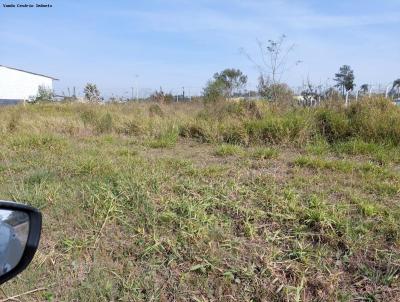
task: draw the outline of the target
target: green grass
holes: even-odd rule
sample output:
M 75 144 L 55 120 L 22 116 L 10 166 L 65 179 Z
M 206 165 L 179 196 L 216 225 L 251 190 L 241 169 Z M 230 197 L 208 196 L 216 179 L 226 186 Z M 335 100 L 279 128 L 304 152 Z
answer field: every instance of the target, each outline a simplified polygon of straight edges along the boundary
M 254 158 L 255 159 L 266 159 L 277 158 L 279 154 L 279 152 L 277 149 L 265 147 L 258 147 L 256 148 L 250 152 L 250 157 Z
M 227 156 L 239 155 L 244 154 L 244 150 L 239 146 L 238 145 L 222 144 L 216 148 L 215 154 L 222 157 Z
M 156 135 L 156 137 L 149 142 L 149 146 L 152 148 L 170 148 L 176 145 L 178 138 L 178 130 L 175 128 L 171 127 L 171 128 Z
M 44 215 L 43 234 L 39 250 L 30 267 L 17 278 L 3 286 L 4 295 L 11 296 L 39 288 L 46 289 L 17 298 L 23 301 L 347 301 L 359 300 L 399 301 L 400 273 L 400 181 L 396 124 L 379 124 L 387 118 L 396 119 L 396 110 L 377 100 L 371 109 L 354 104 L 348 108 L 316 108 L 284 110 L 263 104 L 221 104 L 215 111 L 196 103 L 175 105 L 134 104 L 114 105 L 52 104 L 3 108 L 0 115 L 0 198 L 17 200 L 39 207 Z

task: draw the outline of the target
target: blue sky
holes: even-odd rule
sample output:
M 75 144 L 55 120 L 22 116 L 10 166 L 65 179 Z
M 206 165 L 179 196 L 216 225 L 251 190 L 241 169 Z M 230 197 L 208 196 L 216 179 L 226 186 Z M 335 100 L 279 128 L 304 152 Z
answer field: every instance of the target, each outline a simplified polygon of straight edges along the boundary
M 355 72 L 357 84 L 368 83 L 387 83 L 400 76 L 400 0 L 338 0 L 334 1 L 316 0 L 205 0 L 191 1 L 187 0 L 107 1 L 47 0 L 53 8 L 3 8 L 3 3 L 37 3 L 29 1 L 0 0 L 0 65 L 7 65 L 54 76 L 60 79 L 56 84 L 56 91 L 67 91 L 67 87 L 76 86 L 80 91 L 86 82 L 95 82 L 105 95 L 115 94 L 125 95 L 135 83 L 135 74 L 140 87 L 154 89 L 161 86 L 166 90 L 178 90 L 181 86 L 190 87 L 196 93 L 214 73 L 228 67 L 241 68 L 249 77 L 249 86 L 255 87 L 257 79 L 257 72 L 252 63 L 239 51 L 242 47 L 255 59 L 259 58 L 257 39 L 264 41 L 286 34 L 288 42 L 297 45 L 289 57 L 291 61 L 300 60 L 304 62 L 286 73 L 282 78 L 292 86 L 298 86 L 308 78 L 316 84 L 326 83 L 343 64 L 351 65 Z

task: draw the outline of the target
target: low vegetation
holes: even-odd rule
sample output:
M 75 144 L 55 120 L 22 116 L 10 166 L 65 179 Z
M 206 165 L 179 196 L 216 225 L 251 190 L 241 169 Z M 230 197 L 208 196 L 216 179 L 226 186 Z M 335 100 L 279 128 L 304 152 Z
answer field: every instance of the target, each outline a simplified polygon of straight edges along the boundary
M 0 112 L 0 195 L 2 199 L 14 199 L 40 208 L 44 214 L 43 236 L 39 250 L 31 266 L 16 279 L 3 286 L 3 294 L 9 296 L 40 289 L 30 294 L 19 297 L 21 301 L 400 301 L 400 207 L 400 109 L 383 99 L 364 99 L 347 107 L 328 101 L 325 106 L 304 108 L 259 102 L 218 102 L 213 105 L 193 102 L 189 104 L 40 104 L 2 108 Z

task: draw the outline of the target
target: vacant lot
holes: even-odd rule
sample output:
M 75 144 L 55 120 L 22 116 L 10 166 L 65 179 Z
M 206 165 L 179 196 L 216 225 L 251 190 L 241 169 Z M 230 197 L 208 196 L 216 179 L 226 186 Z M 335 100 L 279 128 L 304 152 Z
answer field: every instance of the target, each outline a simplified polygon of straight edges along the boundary
M 204 108 L 202 104 L 160 105 L 153 104 L 95 105 L 71 104 L 0 108 L 0 198 L 21 201 L 40 208 L 44 214 L 44 228 L 40 248 L 31 266 L 18 278 L 2 287 L 3 295 L 11 296 L 38 289 L 35 293 L 19 296 L 18 301 L 348 301 L 400 301 L 400 147 L 400 110 L 382 100 L 369 100 L 345 109 L 334 103 L 329 108 L 309 109 L 281 108 L 254 103 L 218 104 Z

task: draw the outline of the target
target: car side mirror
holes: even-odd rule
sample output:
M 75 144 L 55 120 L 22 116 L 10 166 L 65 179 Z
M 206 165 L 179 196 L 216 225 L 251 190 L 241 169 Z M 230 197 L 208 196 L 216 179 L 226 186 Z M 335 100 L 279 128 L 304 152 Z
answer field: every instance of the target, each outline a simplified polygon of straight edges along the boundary
M 41 233 L 42 221 L 42 214 L 36 209 L 27 205 L 6 201 L 0 201 L 0 285 L 14 277 L 25 269 L 32 260 L 35 253 L 38 247 Z

